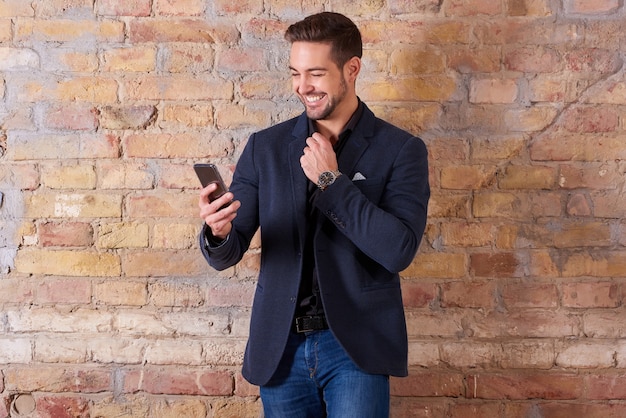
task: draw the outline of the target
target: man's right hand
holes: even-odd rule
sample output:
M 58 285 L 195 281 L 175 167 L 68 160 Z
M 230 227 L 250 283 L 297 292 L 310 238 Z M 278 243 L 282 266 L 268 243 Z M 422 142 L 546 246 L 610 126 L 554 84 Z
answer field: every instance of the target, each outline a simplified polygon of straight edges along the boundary
M 200 216 L 211 230 L 214 237 L 221 239 L 225 239 L 232 229 L 232 221 L 237 215 L 237 211 L 241 204 L 239 201 L 234 201 L 234 196 L 230 191 L 219 198 L 209 202 L 209 195 L 217 189 L 217 184 L 213 183 L 200 190 L 199 202 Z

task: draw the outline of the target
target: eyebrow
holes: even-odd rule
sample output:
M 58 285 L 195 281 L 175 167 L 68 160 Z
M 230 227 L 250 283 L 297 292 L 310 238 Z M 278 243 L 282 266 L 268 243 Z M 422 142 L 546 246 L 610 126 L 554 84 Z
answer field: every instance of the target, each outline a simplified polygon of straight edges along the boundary
M 314 68 L 309 68 L 304 71 L 304 72 L 323 71 L 328 71 L 328 68 L 324 67 L 312 67 Z M 291 66 L 289 66 L 289 69 L 292 71 L 299 72 L 297 69 Z

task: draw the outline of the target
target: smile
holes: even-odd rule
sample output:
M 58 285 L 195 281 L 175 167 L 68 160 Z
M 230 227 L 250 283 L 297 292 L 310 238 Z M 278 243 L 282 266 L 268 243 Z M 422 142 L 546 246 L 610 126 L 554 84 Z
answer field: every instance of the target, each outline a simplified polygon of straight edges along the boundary
M 316 102 L 322 100 L 324 96 L 325 95 L 316 95 L 314 96 L 306 96 L 304 97 L 307 102 L 310 103 Z

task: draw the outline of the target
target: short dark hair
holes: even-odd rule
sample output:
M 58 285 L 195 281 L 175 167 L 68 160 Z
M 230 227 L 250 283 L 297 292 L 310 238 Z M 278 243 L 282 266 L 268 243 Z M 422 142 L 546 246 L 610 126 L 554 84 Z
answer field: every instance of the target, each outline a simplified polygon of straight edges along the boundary
M 285 33 L 285 39 L 291 43 L 298 42 L 313 42 L 326 43 L 331 45 L 331 58 L 341 69 L 348 60 L 354 57 L 362 58 L 362 38 L 359 30 L 352 20 L 341 14 L 332 12 L 323 12 L 309 16 L 304 19 L 289 26 Z

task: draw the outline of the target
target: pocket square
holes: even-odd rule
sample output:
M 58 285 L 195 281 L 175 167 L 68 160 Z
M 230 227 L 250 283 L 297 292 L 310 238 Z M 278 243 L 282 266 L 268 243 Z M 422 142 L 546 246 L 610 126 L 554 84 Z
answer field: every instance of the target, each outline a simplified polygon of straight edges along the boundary
M 352 181 L 363 180 L 367 179 L 366 178 L 362 173 L 358 172 L 353 176 Z

